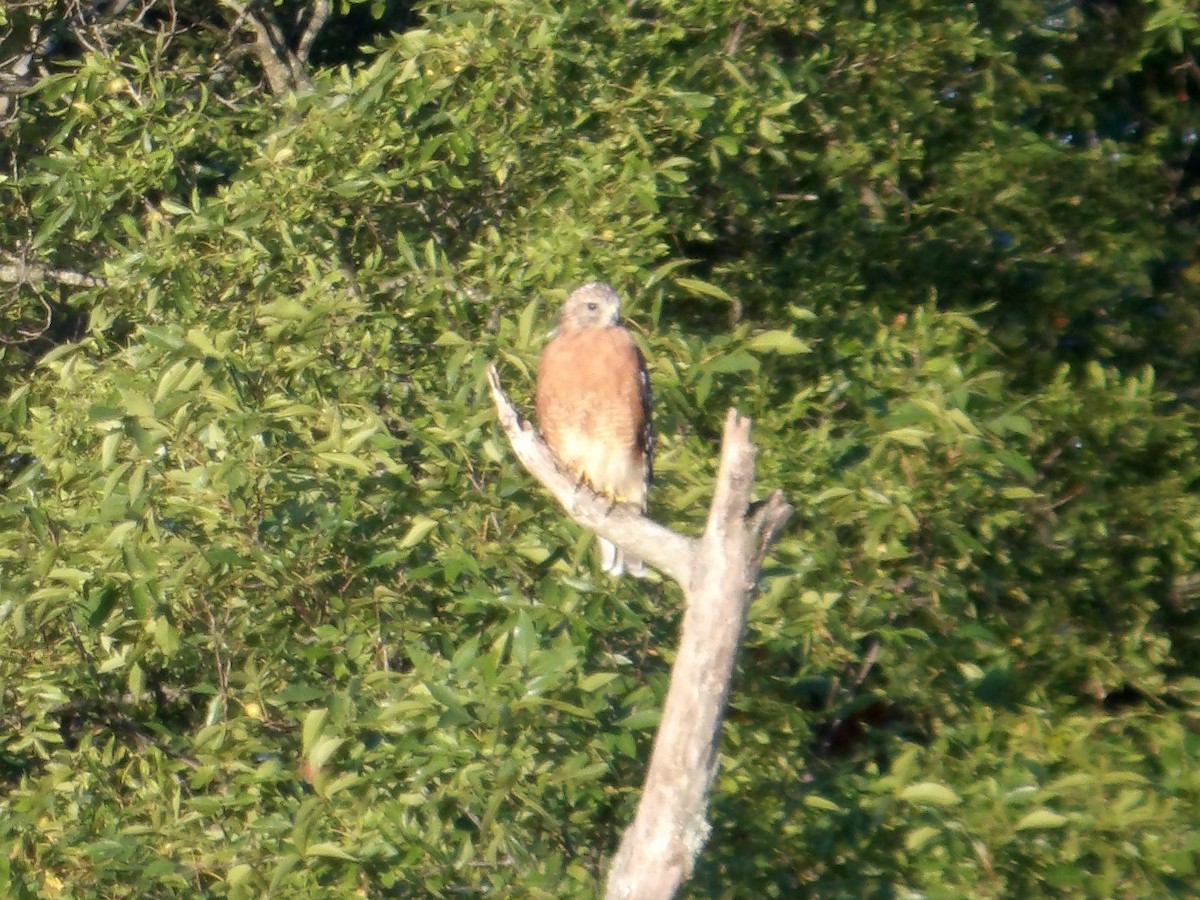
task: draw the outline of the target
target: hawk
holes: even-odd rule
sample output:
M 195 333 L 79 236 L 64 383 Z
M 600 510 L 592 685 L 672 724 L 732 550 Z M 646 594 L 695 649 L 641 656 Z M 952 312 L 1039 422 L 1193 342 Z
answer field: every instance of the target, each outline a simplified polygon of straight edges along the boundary
M 646 363 L 630 332 L 620 324 L 620 297 L 610 285 L 591 281 L 572 292 L 564 303 L 555 332 L 542 353 L 537 371 L 536 414 L 542 435 L 563 466 L 578 479 L 617 502 L 630 503 L 644 511 L 651 477 L 655 438 L 651 422 L 652 400 Z M 602 569 L 617 577 L 627 570 L 638 578 L 645 575 L 645 565 L 640 559 L 625 556 L 614 544 L 598 536 Z

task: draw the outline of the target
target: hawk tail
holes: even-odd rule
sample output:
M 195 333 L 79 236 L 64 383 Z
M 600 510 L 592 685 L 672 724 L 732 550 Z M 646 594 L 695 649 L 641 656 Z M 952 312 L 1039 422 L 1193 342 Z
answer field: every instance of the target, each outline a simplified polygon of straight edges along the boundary
M 627 571 L 635 577 L 642 578 L 646 576 L 646 567 L 642 560 L 632 556 L 628 556 L 611 542 L 597 537 L 603 571 L 615 577 L 619 577 Z

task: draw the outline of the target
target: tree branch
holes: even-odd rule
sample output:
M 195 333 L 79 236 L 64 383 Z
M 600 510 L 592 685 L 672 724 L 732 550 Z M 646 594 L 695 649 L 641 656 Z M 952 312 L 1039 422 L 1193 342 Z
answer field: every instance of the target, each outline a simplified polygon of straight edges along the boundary
M 572 475 L 560 469 L 554 455 L 529 422 L 523 420 L 503 391 L 494 366 L 489 366 L 488 378 L 500 422 L 519 461 L 558 501 L 564 509 L 576 522 L 634 554 L 655 568 L 677 581 L 682 581 L 691 569 L 696 542 L 658 524 L 630 505 L 617 505 L 578 482 Z
M 236 30 L 243 22 L 248 24 L 255 35 L 254 48 L 255 54 L 265 74 L 272 93 L 278 95 L 294 90 L 311 88 L 311 83 L 303 63 L 288 47 L 283 34 L 269 9 L 254 9 L 260 5 L 254 0 L 244 4 L 235 0 L 221 0 L 222 4 L 233 11 L 237 17 L 231 29 Z
M 687 598 L 679 645 L 643 791 L 634 820 L 624 834 L 608 874 L 605 900 L 669 900 L 689 877 L 708 836 L 707 801 L 718 763 L 720 732 L 752 590 L 767 549 L 793 511 L 779 491 L 752 508 L 750 503 L 756 451 L 750 440 L 750 420 L 730 409 L 725 425 L 718 476 L 704 534 L 698 540 L 682 536 L 623 506 L 616 509 L 559 468 L 553 455 L 530 424 L 522 420 L 502 390 L 495 367 L 488 366 L 488 378 L 500 422 L 519 460 L 555 497 L 573 519 L 675 579 Z
M 89 287 L 104 284 L 104 279 L 84 273 L 50 268 L 45 265 L 26 263 L 6 254 L 5 255 L 11 262 L 0 263 L 0 282 L 16 284 L 39 284 L 49 281 L 72 287 Z
M 312 47 L 319 33 L 330 17 L 332 10 L 329 0 L 315 0 L 305 29 L 297 45 L 296 57 L 303 63 L 308 63 Z
M 36 79 L 26 74 L 18 73 L 0 72 L 0 95 L 18 95 L 26 93 L 36 85 Z

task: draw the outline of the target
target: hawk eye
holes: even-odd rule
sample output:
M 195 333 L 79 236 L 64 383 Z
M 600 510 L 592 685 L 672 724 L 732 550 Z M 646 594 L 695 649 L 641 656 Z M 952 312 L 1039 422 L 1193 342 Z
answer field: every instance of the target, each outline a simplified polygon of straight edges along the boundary
M 597 302 L 593 301 L 588 301 L 587 306 L 588 310 L 594 312 L 598 310 L 599 306 Z

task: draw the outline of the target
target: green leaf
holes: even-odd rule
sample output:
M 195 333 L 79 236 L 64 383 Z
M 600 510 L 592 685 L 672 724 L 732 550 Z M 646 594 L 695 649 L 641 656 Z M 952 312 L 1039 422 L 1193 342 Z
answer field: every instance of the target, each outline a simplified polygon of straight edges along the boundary
M 917 852 L 921 850 L 932 840 L 939 834 L 939 829 L 929 825 L 924 826 L 920 826 L 909 831 L 905 837 L 904 843 L 905 849 L 911 852 Z
M 137 328 L 139 333 L 143 336 L 153 345 L 161 349 L 178 350 L 186 346 L 184 339 L 167 328 L 139 324 Z
M 758 353 L 768 352 L 783 355 L 796 355 L 810 352 L 811 348 L 809 344 L 788 331 L 782 330 L 771 330 L 756 334 L 747 341 L 746 346 L 750 351 Z
M 304 853 L 305 859 L 318 858 L 324 858 L 335 859 L 352 862 L 357 861 L 356 857 L 345 850 L 339 845 L 332 842 L 319 842 L 306 846 Z
M 731 304 L 737 303 L 732 296 L 722 288 L 702 280 L 682 276 L 674 279 L 675 284 L 694 295 L 711 297 L 722 300 Z
M 613 682 L 618 677 L 617 673 L 607 672 L 598 672 L 587 676 L 580 680 L 579 685 L 580 689 L 586 693 L 591 693 L 597 691 Z
M 309 317 L 311 310 L 303 304 L 293 299 L 283 298 L 262 306 L 259 311 L 259 319 L 271 319 L 300 321 Z
M 320 770 L 332 755 L 345 743 L 345 738 L 323 737 L 316 740 L 307 753 L 307 759 L 311 767 L 315 770 Z
M 472 721 L 473 717 L 454 691 L 448 686 L 435 682 L 428 682 L 425 686 L 433 698 L 445 706 L 450 717 L 446 724 L 462 724 Z
M 804 798 L 804 805 L 812 809 L 827 812 L 841 812 L 842 808 L 837 804 L 819 795 L 813 794 L 807 794 Z
M 437 520 L 421 515 L 417 515 L 412 518 L 409 530 L 401 540 L 399 545 L 399 549 L 408 549 L 420 543 L 437 525 Z
M 695 92 L 681 91 L 674 91 L 674 96 L 682 102 L 684 106 L 690 109 L 697 110 L 708 109 L 716 102 L 714 97 L 708 95 Z
M 661 709 L 644 709 L 632 712 L 617 723 L 624 729 L 635 731 L 656 728 L 661 718 Z
M 911 784 L 902 789 L 898 795 L 899 799 L 919 805 L 946 807 L 959 804 L 961 800 L 958 794 L 944 784 L 928 781 Z
M 317 458 L 340 468 L 348 469 L 362 475 L 369 475 L 372 469 L 365 461 L 347 452 L 323 452 L 316 454 Z M 409 546 L 407 543 L 401 546 Z
M 534 299 L 525 305 L 518 319 L 517 346 L 523 348 L 531 347 L 533 327 L 540 305 L 538 300 Z
M 122 438 L 122 433 L 118 431 L 114 431 L 105 435 L 101 443 L 101 456 L 100 465 L 101 471 L 106 471 L 112 467 Z
M 932 433 L 927 430 L 913 427 L 905 427 L 892 429 L 884 433 L 883 437 L 907 447 L 924 447 L 927 441 L 932 437 Z
M 179 650 L 180 640 L 178 631 L 165 616 L 160 616 L 155 619 L 154 634 L 155 643 L 165 656 L 169 657 L 174 655 Z
M 226 883 L 231 887 L 245 887 L 250 885 L 253 880 L 254 871 L 253 867 L 244 863 L 231 866 L 226 875 Z
M 62 227 L 76 212 L 75 201 L 68 201 L 52 216 L 45 220 L 34 236 L 31 245 L 31 249 L 38 250 L 45 246 L 55 237 Z
M 325 722 L 328 716 L 328 709 L 322 708 L 310 711 L 305 718 L 302 730 L 302 754 L 308 759 L 316 742 L 324 727 Z
M 204 356 L 214 358 L 222 358 L 223 354 L 218 350 L 209 338 L 207 334 L 198 328 L 191 328 L 186 335 L 186 342 L 201 352 Z
M 1067 824 L 1068 817 L 1061 815 L 1050 810 L 1042 808 L 1026 814 L 1015 825 L 1015 830 L 1042 829 L 1057 828 Z
M 760 364 L 758 360 L 744 350 L 735 350 L 708 361 L 703 365 L 706 372 L 713 374 L 726 374 L 745 371 L 758 371 Z

